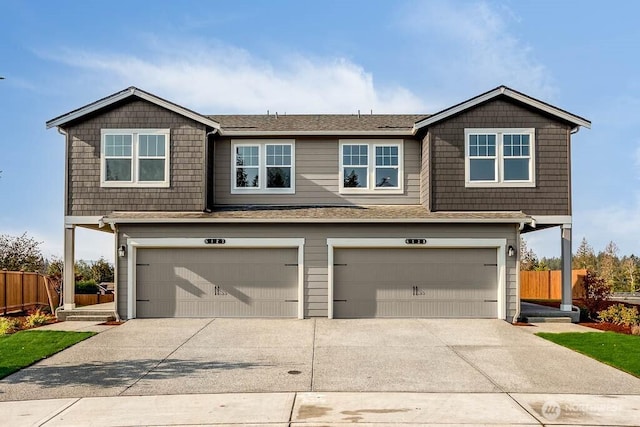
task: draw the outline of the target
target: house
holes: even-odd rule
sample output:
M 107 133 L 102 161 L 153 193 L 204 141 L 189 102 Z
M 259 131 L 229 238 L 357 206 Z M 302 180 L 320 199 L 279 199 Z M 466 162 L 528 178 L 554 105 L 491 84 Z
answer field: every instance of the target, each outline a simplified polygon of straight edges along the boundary
M 73 283 L 75 227 L 83 227 L 114 233 L 116 261 L 116 310 L 122 318 L 161 317 L 296 317 L 300 318 L 423 317 L 496 318 L 512 321 L 519 315 L 519 234 L 559 226 L 563 268 L 562 310 L 571 311 L 571 137 L 582 127 L 590 128 L 590 121 L 509 88 L 501 86 L 434 114 L 250 115 L 202 115 L 133 86 L 49 121 L 47 127 L 55 127 L 65 136 L 65 284 Z M 72 310 L 74 286 L 65 286 L 63 311 Z

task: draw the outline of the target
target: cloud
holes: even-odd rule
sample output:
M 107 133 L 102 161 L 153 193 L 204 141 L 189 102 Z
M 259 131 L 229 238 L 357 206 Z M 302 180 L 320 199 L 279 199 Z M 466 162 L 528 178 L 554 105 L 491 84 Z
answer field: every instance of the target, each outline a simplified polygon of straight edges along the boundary
M 441 87 L 446 90 L 457 88 L 466 96 L 503 84 L 544 99 L 553 98 L 556 91 L 549 72 L 545 66 L 535 59 L 535 53 L 531 47 L 517 36 L 513 29 L 519 22 L 519 18 L 507 7 L 496 7 L 482 1 L 476 2 L 466 2 L 430 1 L 413 3 L 411 7 L 403 13 L 400 20 L 402 28 L 407 28 L 419 41 L 422 52 L 415 57 L 422 57 L 426 67 L 435 74 L 437 83 L 435 89 Z
M 379 85 L 374 82 L 373 75 L 349 60 L 337 57 L 319 58 L 295 54 L 286 55 L 276 60 L 264 60 L 245 50 L 217 43 L 205 44 L 186 39 L 181 43 L 171 42 L 163 43 L 147 42 L 146 51 L 138 54 L 100 53 L 66 49 L 48 59 L 62 62 L 71 67 L 91 73 L 92 79 L 111 82 L 112 86 L 119 88 L 134 85 L 205 113 L 263 113 L 267 111 L 285 113 L 354 113 L 358 110 L 382 113 L 426 111 L 422 100 L 404 87 Z

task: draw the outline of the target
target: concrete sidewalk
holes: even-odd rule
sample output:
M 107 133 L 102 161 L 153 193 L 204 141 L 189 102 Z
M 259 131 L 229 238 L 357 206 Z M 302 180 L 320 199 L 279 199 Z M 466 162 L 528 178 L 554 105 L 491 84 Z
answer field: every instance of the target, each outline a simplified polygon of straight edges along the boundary
M 515 394 L 495 393 L 333 393 L 305 392 L 301 393 L 253 393 L 141 396 L 124 396 L 101 398 L 59 399 L 30 401 L 0 402 L 3 425 L 20 426 L 141 426 L 209 425 L 334 426 L 354 423 L 363 424 L 388 424 L 412 426 L 423 425 L 511 425 L 528 426 L 551 425 L 593 425 L 636 426 L 640 424 L 640 395 Z

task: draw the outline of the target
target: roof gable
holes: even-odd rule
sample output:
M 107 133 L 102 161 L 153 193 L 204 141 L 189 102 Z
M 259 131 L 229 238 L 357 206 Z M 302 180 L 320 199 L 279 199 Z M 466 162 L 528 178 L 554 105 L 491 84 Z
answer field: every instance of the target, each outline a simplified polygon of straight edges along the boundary
M 434 124 L 493 99 L 503 96 L 507 97 L 529 106 L 537 110 L 542 111 L 559 119 L 570 123 L 577 127 L 582 126 L 587 128 L 591 128 L 591 121 L 556 107 L 504 86 L 499 87 L 443 110 L 415 123 L 414 128 L 414 132 Z
M 135 97 L 145 100 L 166 109 L 215 129 L 220 129 L 220 124 L 210 118 L 168 101 L 154 95 L 132 86 L 126 89 L 106 97 L 87 105 L 55 118 L 46 123 L 47 129 L 56 126 L 61 127 L 73 121 L 80 119 L 85 116 L 103 109 L 107 108 L 128 98 Z

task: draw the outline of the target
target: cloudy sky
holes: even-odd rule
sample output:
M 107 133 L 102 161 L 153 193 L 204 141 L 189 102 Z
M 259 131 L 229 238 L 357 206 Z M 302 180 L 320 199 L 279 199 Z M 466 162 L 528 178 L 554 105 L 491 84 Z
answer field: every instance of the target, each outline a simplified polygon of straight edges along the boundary
M 592 120 L 593 130 L 581 130 L 572 141 L 575 248 L 583 236 L 598 250 L 613 239 L 624 253 L 640 253 L 640 55 L 639 2 L 630 1 L 380 1 L 374 0 L 324 1 L 116 1 L 101 2 L 4 0 L 0 17 L 0 86 L 0 234 L 28 234 L 44 242 L 42 247 L 47 256 L 62 256 L 64 138 L 54 130 L 45 130 L 45 121 L 124 88 L 133 85 L 205 114 L 285 112 L 292 113 L 353 113 L 359 110 L 381 113 L 431 113 L 503 84 Z M 77 257 L 86 259 L 113 258 L 111 236 L 103 233 L 78 232 Z M 527 243 L 541 256 L 559 255 L 559 230 L 530 233 Z

